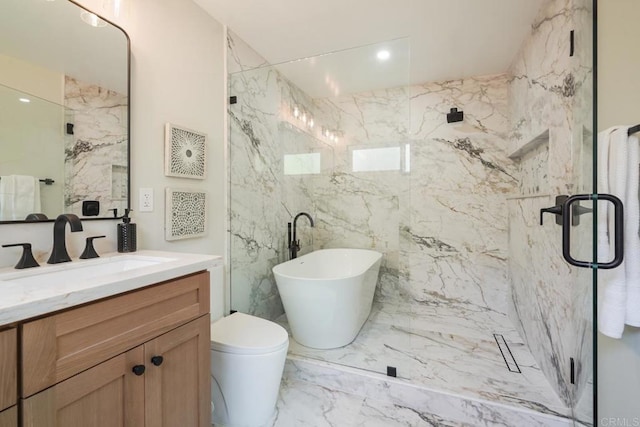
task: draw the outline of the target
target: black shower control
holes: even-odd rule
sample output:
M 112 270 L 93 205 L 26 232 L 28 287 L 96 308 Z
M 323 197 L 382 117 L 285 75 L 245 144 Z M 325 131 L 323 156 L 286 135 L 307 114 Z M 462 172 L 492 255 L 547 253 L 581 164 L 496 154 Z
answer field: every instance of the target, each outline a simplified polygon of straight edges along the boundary
M 578 200 L 571 208 L 572 223 L 571 224 L 572 226 L 576 226 L 580 225 L 580 216 L 584 214 L 589 213 L 593 211 L 593 209 L 584 207 L 580 205 L 579 201 Z
M 563 224 L 562 220 L 563 216 L 563 204 L 565 200 L 569 197 L 566 195 L 560 195 L 555 197 L 555 201 L 556 205 L 552 207 L 546 208 L 540 210 L 540 225 L 543 225 L 543 213 L 551 213 L 556 215 L 556 224 L 561 225 Z
M 100 202 L 96 200 L 85 200 L 82 204 L 82 215 L 85 216 L 97 216 L 99 215 L 100 207 Z

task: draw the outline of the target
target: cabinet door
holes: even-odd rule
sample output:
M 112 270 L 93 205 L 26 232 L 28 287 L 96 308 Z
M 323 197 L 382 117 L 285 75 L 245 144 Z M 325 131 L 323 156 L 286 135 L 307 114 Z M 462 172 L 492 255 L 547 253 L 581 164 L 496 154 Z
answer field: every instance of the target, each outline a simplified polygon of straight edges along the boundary
M 1 412 L 0 413 L 0 427 L 18 427 L 18 421 L 17 408 L 18 407 L 14 406 Z
M 134 366 L 143 364 L 143 348 L 140 346 L 104 362 L 23 401 L 23 427 L 118 427 L 123 426 L 138 427 L 144 425 L 144 375 L 138 376 L 131 371 Z
M 145 375 L 146 427 L 210 427 L 210 405 L 210 331 L 209 315 L 205 315 L 189 323 L 163 335 L 145 344 L 145 363 L 148 367 Z M 162 356 L 162 362 L 151 358 Z
M 121 295 L 25 323 L 22 330 L 22 397 L 28 397 L 85 370 L 209 312 L 209 272 L 202 272 L 172 280 L 127 294 Z
M 16 404 L 17 400 L 17 338 L 16 329 L 9 329 L 4 331 L 0 332 L 0 411 Z

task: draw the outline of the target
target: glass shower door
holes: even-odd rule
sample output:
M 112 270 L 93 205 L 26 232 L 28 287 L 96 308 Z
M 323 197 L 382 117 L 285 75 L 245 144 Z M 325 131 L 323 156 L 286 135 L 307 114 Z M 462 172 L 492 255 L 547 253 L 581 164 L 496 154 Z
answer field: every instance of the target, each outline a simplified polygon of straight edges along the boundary
M 301 210 L 314 217 L 315 228 L 300 220 L 301 256 L 312 250 L 340 247 L 375 249 L 385 254 L 373 310 L 356 341 L 340 349 L 315 350 L 292 343 L 291 355 L 397 376 L 421 387 L 563 417 L 584 425 L 593 425 L 594 388 L 593 351 L 594 270 L 574 267 L 563 260 L 563 237 L 569 236 L 573 258 L 594 262 L 594 207 L 591 199 L 564 208 L 572 214 L 564 235 L 556 196 L 594 194 L 595 128 L 593 118 L 593 10 L 591 0 L 571 0 L 570 12 L 560 13 L 553 8 L 562 3 L 547 1 L 513 65 L 503 74 L 409 84 L 408 39 L 391 42 L 405 48 L 400 67 L 385 69 L 397 79 L 346 92 L 377 73 L 376 53 L 382 46 L 354 49 L 297 61 L 241 71 L 230 75 L 230 95 L 236 99 L 230 107 L 230 172 L 231 308 L 285 323 L 284 311 L 270 268 L 288 260 L 287 224 Z M 464 120 L 447 122 L 447 114 L 457 107 L 464 110 Z M 339 68 L 346 68 L 355 81 L 337 78 Z M 354 72 L 358 60 L 370 63 Z M 541 209 L 555 208 L 545 214 L 541 225 Z
M 308 212 L 314 220 L 314 227 L 302 216 L 297 222 L 297 237 L 300 241 L 299 258 L 315 250 L 338 248 L 370 249 L 383 254 L 377 287 L 372 283 L 375 294 L 372 311 L 354 342 L 340 348 L 321 350 L 302 346 L 292 338 L 289 351 L 292 355 L 404 378 L 411 377 L 411 369 L 399 365 L 398 356 L 408 347 L 409 335 L 397 331 L 401 324 L 410 323 L 407 315 L 401 322 L 394 316 L 402 304 L 404 275 L 401 238 L 408 201 L 410 145 L 407 140 L 410 118 L 408 85 L 409 71 L 409 40 L 398 39 L 279 64 L 264 66 L 231 73 L 229 77 L 229 93 L 233 100 L 229 108 L 230 130 L 230 251 L 231 309 L 273 320 L 290 329 L 272 270 L 273 266 L 290 260 L 288 226 L 300 212 Z M 385 61 L 376 57 L 384 50 L 390 56 Z M 332 306 L 325 306 L 327 320 L 331 317 Z M 351 310 L 366 310 L 357 302 Z

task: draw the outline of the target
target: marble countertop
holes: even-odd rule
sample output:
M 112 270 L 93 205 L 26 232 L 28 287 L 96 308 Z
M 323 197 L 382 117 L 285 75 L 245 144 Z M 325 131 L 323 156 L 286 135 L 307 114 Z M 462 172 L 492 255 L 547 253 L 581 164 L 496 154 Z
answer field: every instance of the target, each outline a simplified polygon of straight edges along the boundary
M 45 264 L 37 268 L 18 270 L 11 268 L 0 269 L 0 326 L 9 324 L 133 290 L 174 278 L 223 265 L 221 256 L 143 250 L 132 253 L 110 253 L 91 260 L 75 260 L 71 262 L 51 265 Z M 114 266 L 124 258 L 141 266 L 122 271 L 113 271 L 107 266 Z M 70 277 L 50 279 L 62 271 L 70 273 Z M 105 272 L 91 276 L 94 266 Z

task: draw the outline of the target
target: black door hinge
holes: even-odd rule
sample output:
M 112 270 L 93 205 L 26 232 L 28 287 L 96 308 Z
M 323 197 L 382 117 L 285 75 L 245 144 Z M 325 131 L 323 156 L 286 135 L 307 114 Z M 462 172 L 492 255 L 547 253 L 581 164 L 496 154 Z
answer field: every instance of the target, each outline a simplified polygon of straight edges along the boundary
M 572 57 L 574 56 L 575 46 L 575 41 L 574 30 L 571 30 L 570 33 L 570 49 L 569 56 Z
M 574 358 L 570 358 L 570 382 L 571 384 L 575 384 L 575 362 Z

